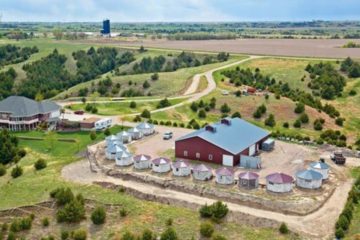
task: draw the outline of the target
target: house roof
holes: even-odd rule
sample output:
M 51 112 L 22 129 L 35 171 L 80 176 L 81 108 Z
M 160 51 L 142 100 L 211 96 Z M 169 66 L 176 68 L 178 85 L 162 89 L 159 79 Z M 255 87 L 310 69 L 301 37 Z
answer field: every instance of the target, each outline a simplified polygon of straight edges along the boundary
M 322 174 L 313 170 L 301 170 L 303 171 L 299 171 L 296 175 L 298 179 L 299 178 L 307 180 L 321 180 L 323 178 Z
M 152 162 L 157 165 L 163 165 L 168 164 L 172 161 L 170 159 L 164 158 L 157 158 L 152 161 Z
M 189 167 L 189 163 L 185 161 L 181 160 L 179 160 L 172 164 L 174 166 L 172 167 L 179 168 L 187 168 Z
M 217 175 L 228 176 L 233 176 L 234 174 L 233 170 L 230 169 L 225 167 L 224 167 L 217 169 L 216 172 Z
M 147 155 L 137 155 L 134 157 L 134 161 L 138 162 L 145 161 L 149 161 L 151 158 L 151 156 Z
M 10 96 L 0 102 L 0 112 L 12 113 L 11 114 L 12 117 L 21 117 L 32 116 L 38 114 L 42 114 L 49 113 L 51 112 L 60 110 L 60 106 L 53 102 L 48 100 L 46 100 L 39 102 L 33 100 L 22 96 Z
M 237 154 L 241 152 L 250 146 L 254 144 L 260 140 L 270 135 L 269 132 L 250 123 L 242 119 L 238 118 L 226 118 L 227 121 L 230 121 L 230 124 L 226 124 L 219 122 L 211 125 L 211 127 L 216 130 L 212 131 L 206 130 L 206 127 L 193 132 L 182 137 L 175 141 L 180 141 L 185 140 L 191 138 L 198 137 L 215 145 L 233 154 Z
M 312 162 L 311 164 L 310 162 L 310 167 L 314 169 L 329 169 L 329 165 L 325 163 L 321 162 Z
M 198 164 L 200 165 L 197 165 L 193 167 L 193 171 L 202 172 L 209 172 L 213 170 L 209 167 L 203 164 Z
M 239 174 L 239 179 L 254 180 L 259 178 L 259 175 L 253 172 L 243 172 Z
M 293 182 L 293 177 L 290 176 L 286 174 L 282 173 L 274 173 L 267 176 L 266 177 L 267 181 L 274 183 L 280 184 L 291 183 Z
M 153 125 L 146 122 L 143 122 L 138 125 L 137 126 L 138 129 L 151 129 L 155 127 Z

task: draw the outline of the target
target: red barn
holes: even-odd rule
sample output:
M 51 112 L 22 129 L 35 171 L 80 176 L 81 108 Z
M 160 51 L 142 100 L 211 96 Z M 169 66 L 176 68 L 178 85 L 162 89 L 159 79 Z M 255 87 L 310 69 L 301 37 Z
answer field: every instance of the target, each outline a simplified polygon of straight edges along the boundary
M 269 138 L 269 132 L 250 123 L 239 118 L 225 118 L 219 122 L 193 132 L 176 140 L 175 145 L 175 154 L 177 158 L 203 161 L 205 162 L 221 164 L 227 166 L 235 166 L 239 164 L 241 160 L 241 155 L 250 156 L 254 156 L 259 150 L 263 142 Z

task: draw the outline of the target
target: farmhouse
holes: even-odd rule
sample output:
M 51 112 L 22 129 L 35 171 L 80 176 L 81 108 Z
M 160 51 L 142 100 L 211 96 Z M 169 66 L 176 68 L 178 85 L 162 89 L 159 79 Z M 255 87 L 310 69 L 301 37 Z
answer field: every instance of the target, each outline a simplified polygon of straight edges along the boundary
M 312 170 L 302 170 L 304 171 L 299 171 L 296 175 L 296 183 L 298 187 L 309 189 L 317 189 L 321 187 L 322 183 L 322 174 L 316 171 Z
M 329 165 L 325 163 L 321 162 L 313 162 L 311 163 L 310 164 L 309 170 L 310 169 L 316 171 L 322 174 L 322 179 L 324 180 L 328 179 L 329 171 Z
M 0 102 L 0 128 L 6 128 L 12 131 L 21 131 L 32 130 L 36 128 L 40 123 L 46 123 L 54 126 L 59 120 L 61 107 L 55 103 L 47 100 L 39 102 L 20 96 L 10 96 Z
M 178 176 L 189 176 L 191 173 L 191 171 L 189 163 L 183 160 L 177 160 L 176 162 L 172 164 L 172 167 L 173 175 Z
M 137 169 L 147 169 L 151 167 L 151 157 L 148 155 L 136 155 L 134 158 L 134 167 Z
M 182 137 L 176 140 L 175 145 L 175 154 L 177 158 L 188 159 L 220 164 L 227 166 L 232 166 L 239 165 L 242 156 L 255 156 L 261 148 L 263 142 L 267 140 L 270 134 L 266 131 L 240 118 L 225 118 L 219 122 L 205 127 Z
M 233 184 L 234 180 L 234 173 L 231 169 L 224 167 L 223 167 L 216 170 L 216 182 L 219 184 L 228 185 Z
M 284 193 L 289 192 L 292 190 L 293 184 L 293 178 L 290 176 L 286 174 L 282 173 L 274 173 L 267 176 L 266 177 L 266 184 L 267 190 L 272 192 L 279 193 Z
M 192 170 L 193 174 L 193 178 L 197 180 L 206 181 L 211 179 L 213 175 L 212 173 L 212 169 L 209 167 L 203 164 L 198 164 L 200 165 L 196 165 Z

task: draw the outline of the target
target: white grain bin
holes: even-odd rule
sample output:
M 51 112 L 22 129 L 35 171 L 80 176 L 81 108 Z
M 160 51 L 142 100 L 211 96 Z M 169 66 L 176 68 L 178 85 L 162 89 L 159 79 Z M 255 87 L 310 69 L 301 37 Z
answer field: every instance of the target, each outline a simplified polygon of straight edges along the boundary
M 133 158 L 132 154 L 125 150 L 124 150 L 116 153 L 115 160 L 117 166 L 129 166 L 133 164 Z
M 322 174 L 316 171 L 312 170 L 301 170 L 303 171 L 299 171 L 296 175 L 296 185 L 299 187 L 307 189 L 317 189 L 321 187 L 322 183 Z
M 151 166 L 153 171 L 157 173 L 165 173 L 170 171 L 171 169 L 171 160 L 166 158 L 157 158 L 153 160 L 152 161 Z
M 239 187 L 242 188 L 253 189 L 258 187 L 258 183 L 259 175 L 253 172 L 249 172 L 249 171 L 247 172 L 243 172 L 239 174 Z
M 225 167 L 223 167 L 216 170 L 216 182 L 220 184 L 227 185 L 233 184 L 234 182 L 234 174 L 233 170 L 230 169 Z
M 143 122 L 139 124 L 136 128 L 141 131 L 144 136 L 146 136 L 154 134 L 155 130 L 154 127 L 155 126 L 151 124 L 146 122 Z
M 107 148 L 108 147 L 113 144 L 120 139 L 116 138 L 118 137 L 114 135 L 111 135 L 105 138 L 106 144 Z
M 131 129 L 127 132 L 131 135 L 132 140 L 138 140 L 142 138 L 143 137 L 143 133 L 137 128 L 136 127 Z
M 151 168 L 151 157 L 148 155 L 136 155 L 134 158 L 134 167 L 137 169 L 147 169 Z
M 196 165 L 192 170 L 193 174 L 193 178 L 197 180 L 206 181 L 211 179 L 213 175 L 212 173 L 212 169 L 209 167 L 203 164 L 198 164 L 200 165 Z
M 284 193 L 289 192 L 292 190 L 294 178 L 286 174 L 282 173 L 274 173 L 267 176 L 266 177 L 266 182 L 267 190 L 272 192 L 279 193 Z
M 121 132 L 116 135 L 118 139 L 124 143 L 130 143 L 132 140 L 131 133 L 130 135 L 127 131 L 123 131 Z
M 120 144 L 115 144 L 117 143 L 113 144 L 112 144 L 106 148 L 105 154 L 107 159 L 111 160 L 115 160 L 116 153 L 120 151 L 127 151 L 127 149 L 124 145 Z
M 324 180 L 328 179 L 329 171 L 330 168 L 328 164 L 321 162 L 312 162 L 311 164 L 310 162 L 309 169 L 310 169 L 318 172 L 322 174 L 323 177 L 321 178 Z
M 191 169 L 189 163 L 183 160 L 177 160 L 176 162 L 172 164 L 172 171 L 174 176 L 189 176 L 191 173 Z

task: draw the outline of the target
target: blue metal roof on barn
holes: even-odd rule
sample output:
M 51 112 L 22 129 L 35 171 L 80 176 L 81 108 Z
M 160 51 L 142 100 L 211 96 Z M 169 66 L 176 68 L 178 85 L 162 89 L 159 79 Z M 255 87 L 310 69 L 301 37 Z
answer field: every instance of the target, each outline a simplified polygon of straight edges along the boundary
M 242 119 L 238 118 L 226 118 L 220 122 L 210 125 L 207 131 L 206 127 L 198 130 L 179 138 L 175 141 L 180 141 L 194 137 L 198 137 L 203 139 L 233 154 L 237 154 L 248 148 L 252 145 L 264 138 L 269 136 L 269 132 L 246 121 Z M 213 128 L 212 132 L 209 128 Z M 228 124 L 225 124 L 227 120 Z M 221 122 L 226 121 L 223 123 Z

